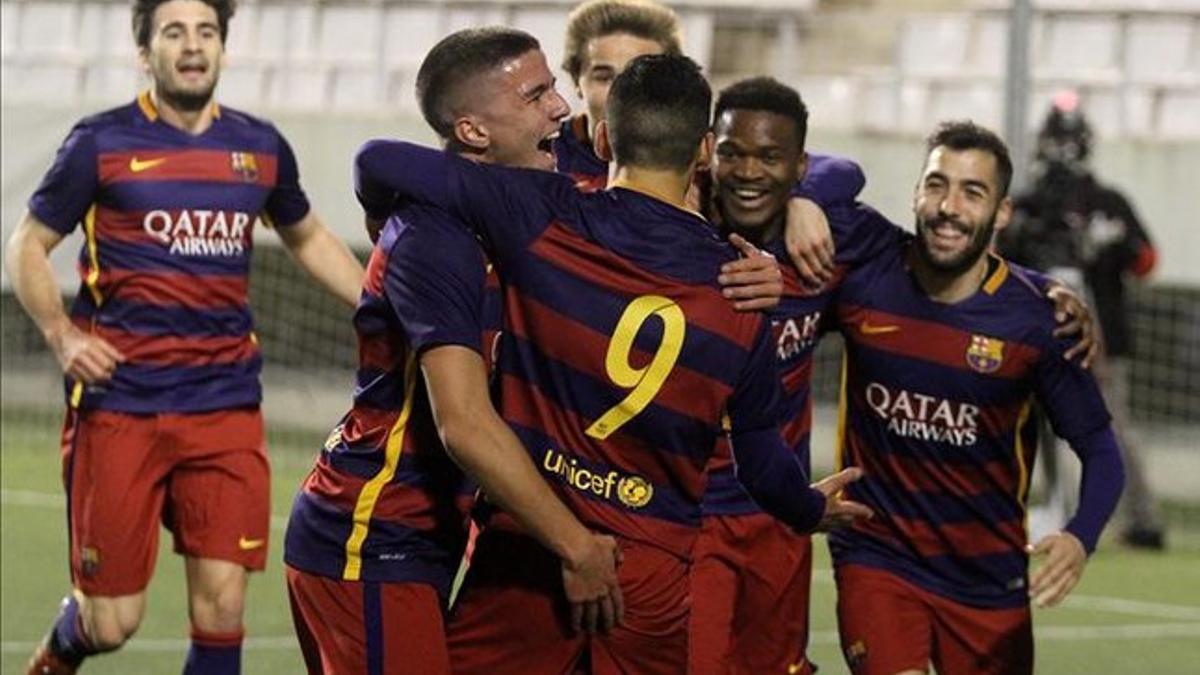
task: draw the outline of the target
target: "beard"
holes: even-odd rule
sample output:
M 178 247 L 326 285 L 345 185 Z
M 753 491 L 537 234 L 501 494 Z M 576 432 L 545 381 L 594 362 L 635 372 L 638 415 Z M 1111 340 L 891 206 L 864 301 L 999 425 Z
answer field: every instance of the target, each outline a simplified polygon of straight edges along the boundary
M 158 90 L 159 97 L 172 108 L 185 112 L 198 112 L 211 103 L 217 82 L 215 77 L 213 82 L 208 86 L 198 90 L 185 90 L 176 88 L 165 82 L 161 83 Z
M 972 268 L 987 251 L 990 245 L 995 229 L 996 212 L 993 212 L 984 223 L 977 228 L 966 249 L 950 258 L 938 258 L 931 249 L 926 237 L 930 231 L 944 222 L 948 222 L 957 227 L 952 220 L 941 216 L 926 220 L 918 218 L 916 222 L 916 247 L 918 254 L 924 263 L 937 272 L 949 275 L 961 274 Z

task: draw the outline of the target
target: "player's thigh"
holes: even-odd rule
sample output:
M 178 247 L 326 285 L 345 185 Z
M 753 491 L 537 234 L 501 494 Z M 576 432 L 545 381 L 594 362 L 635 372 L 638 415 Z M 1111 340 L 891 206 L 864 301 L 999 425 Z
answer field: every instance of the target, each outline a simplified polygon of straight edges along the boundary
M 607 635 L 597 634 L 591 640 L 591 672 L 595 675 L 612 675 L 627 673 L 674 675 L 686 671 L 688 662 L 688 635 L 691 592 L 687 562 L 660 548 L 623 538 L 619 542 L 624 557 L 617 574 L 625 601 L 624 621 Z
M 835 568 L 835 579 L 838 593 L 837 608 L 840 641 L 845 661 L 854 675 L 893 675 L 907 671 L 926 672 L 930 661 L 933 631 L 931 611 L 925 603 L 919 590 L 891 573 L 862 565 L 840 565 Z
M 158 524 L 163 510 L 164 478 L 171 469 L 170 456 L 163 452 L 157 417 L 152 415 L 134 415 L 104 411 L 69 411 L 64 427 L 63 440 L 63 466 L 64 486 L 67 493 L 73 584 L 88 596 L 116 597 L 137 594 L 145 589 L 153 572 L 159 537 Z
M 269 504 L 270 472 L 264 441 L 262 416 L 257 408 L 243 408 L 206 413 L 170 416 L 166 425 L 171 442 L 181 457 L 170 476 L 165 522 L 175 535 L 175 551 L 191 557 L 230 561 L 251 570 L 261 570 L 265 567 L 269 529 Z
M 585 647 L 584 637 L 570 632 L 569 611 L 562 586 L 561 568 L 557 558 L 531 538 L 494 529 L 486 529 L 477 537 L 470 565 L 450 615 L 447 638 L 453 672 L 462 675 L 565 675 L 573 673 Z
M 748 556 L 754 562 L 744 568 L 741 597 L 735 615 L 730 672 L 748 674 L 770 672 L 811 673 L 807 652 L 812 559 L 812 542 L 810 537 L 797 535 L 775 519 L 757 523 L 749 541 Z
M 937 671 L 944 674 L 969 673 L 981 675 L 1030 675 L 1033 671 L 1034 648 L 1031 615 L 1028 607 L 1001 609 L 990 609 L 970 607 L 939 597 L 935 603 L 934 643 L 932 661 Z
M 427 584 L 346 581 L 308 574 L 288 566 L 286 574 L 293 621 L 309 673 L 325 675 L 372 675 L 379 673 L 402 675 L 447 675 L 450 671 L 440 599 L 435 589 Z
M 690 571 L 691 601 L 691 612 L 689 620 L 689 659 L 688 672 L 694 675 L 721 675 L 725 673 L 732 636 L 734 611 L 739 593 L 739 571 L 744 563 L 737 535 L 731 533 L 726 517 L 713 516 L 703 518 L 702 529 L 693 551 L 693 559 Z

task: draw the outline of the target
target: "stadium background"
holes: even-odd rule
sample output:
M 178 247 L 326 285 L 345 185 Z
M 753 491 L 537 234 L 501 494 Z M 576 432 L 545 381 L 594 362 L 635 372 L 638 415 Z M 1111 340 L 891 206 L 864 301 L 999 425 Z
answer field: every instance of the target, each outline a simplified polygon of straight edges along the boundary
M 1200 65 L 1200 0 L 1035 0 L 1028 43 L 1029 79 L 1019 81 L 1026 96 L 1026 135 L 1008 139 L 1026 148 L 1055 91 L 1074 86 L 1098 135 L 1094 165 L 1098 175 L 1129 193 L 1161 251 L 1160 268 L 1133 296 L 1138 349 L 1133 370 L 1133 419 L 1157 491 L 1166 499 L 1171 554 L 1157 557 L 1103 546 L 1073 607 L 1040 615 L 1054 636 L 1038 643 L 1043 672 L 1152 672 L 1193 672 L 1200 659 L 1200 436 Z M 983 0 L 675 0 L 685 31 L 685 51 L 704 65 L 717 87 L 747 75 L 770 74 L 798 88 L 811 109 L 809 148 L 859 159 L 869 175 L 865 198 L 901 224 L 911 222 L 909 201 L 921 154 L 921 138 L 940 118 L 969 117 L 1000 130 L 1006 127 L 1009 2 Z M 413 102 L 412 87 L 419 60 L 438 38 L 458 28 L 499 22 L 537 35 L 557 73 L 569 0 L 242 0 L 231 26 L 218 100 L 272 119 L 293 142 L 305 187 L 324 220 L 363 255 L 368 245 L 350 187 L 350 160 L 357 146 L 372 136 L 398 136 L 433 142 Z M 129 32 L 129 2 L 2 0 L 0 6 L 1 217 L 4 241 L 70 125 L 79 117 L 129 100 L 142 85 Z M 0 473 L 3 485 L 0 596 L 0 673 L 12 673 L 42 631 L 67 580 L 56 441 L 61 418 L 61 385 L 56 365 L 0 273 Z M 323 436 L 348 405 L 354 350 L 348 312 L 302 277 L 271 233 L 258 232 L 251 292 L 265 358 L 266 413 L 275 467 L 275 513 L 280 523 L 293 490 Z M 184 617 L 177 562 L 167 557 L 152 590 L 151 618 L 126 655 L 89 664 L 88 672 L 169 672 L 177 669 Z M 277 564 L 253 588 L 247 672 L 291 672 L 297 668 Z M 814 459 L 828 466 L 838 352 L 836 339 L 822 346 L 815 373 L 819 405 Z M 841 672 L 828 611 L 816 623 L 818 657 L 826 672 Z M 54 253 L 61 288 L 74 294 L 77 234 Z M 567 77 L 560 73 L 560 91 L 578 108 Z M 817 604 L 830 602 L 831 589 L 819 582 Z

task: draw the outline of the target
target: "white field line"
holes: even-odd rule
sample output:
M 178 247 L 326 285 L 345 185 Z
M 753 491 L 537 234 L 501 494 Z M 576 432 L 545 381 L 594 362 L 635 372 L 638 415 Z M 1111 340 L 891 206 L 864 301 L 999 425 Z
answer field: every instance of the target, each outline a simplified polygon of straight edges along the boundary
M 1038 640 L 1059 641 L 1110 639 L 1148 639 L 1178 637 L 1200 637 L 1200 607 L 1166 604 L 1102 596 L 1076 595 L 1067 599 L 1066 606 L 1075 609 L 1085 609 L 1164 619 L 1177 619 L 1183 623 L 1167 623 L 1093 626 L 1047 626 L 1034 630 Z M 60 509 L 65 507 L 65 500 L 61 495 L 32 491 L 0 489 L 0 502 L 11 505 Z M 181 639 L 135 639 L 123 649 L 148 652 L 186 650 L 189 641 Z M 295 639 L 289 636 L 247 638 L 245 650 L 270 650 L 289 649 L 295 647 Z M 0 650 L 6 653 L 31 651 L 37 644 L 33 642 L 0 642 Z M 837 631 L 816 631 L 811 636 L 812 644 L 838 644 Z M 813 571 L 813 583 L 824 584 L 832 583 L 832 571 L 826 567 Z M 272 516 L 272 529 L 283 529 L 286 525 L 286 517 Z
M 0 493 L 0 503 L 7 505 L 54 509 L 65 509 L 65 497 L 60 494 L 33 491 L 2 489 Z M 271 529 L 283 531 L 286 527 L 287 518 L 283 516 L 273 515 L 271 519 Z

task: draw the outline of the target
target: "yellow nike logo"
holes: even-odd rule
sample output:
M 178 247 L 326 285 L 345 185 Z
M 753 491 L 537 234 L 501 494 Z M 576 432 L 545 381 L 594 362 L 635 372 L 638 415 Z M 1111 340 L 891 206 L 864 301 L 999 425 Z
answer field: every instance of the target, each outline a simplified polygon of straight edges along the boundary
M 800 662 L 789 664 L 787 669 L 788 675 L 796 675 L 804 670 L 805 665 L 806 661 L 800 661 Z
M 264 546 L 267 540 L 263 539 L 248 539 L 243 536 L 238 539 L 238 546 L 240 550 L 252 550 Z
M 130 159 L 129 166 L 130 171 L 134 173 L 142 172 L 160 165 L 166 162 L 166 158 L 160 158 L 148 160 L 140 160 L 135 156 Z
M 860 332 L 865 335 L 872 335 L 898 332 L 901 328 L 897 325 L 873 325 L 864 320 L 860 325 Z

